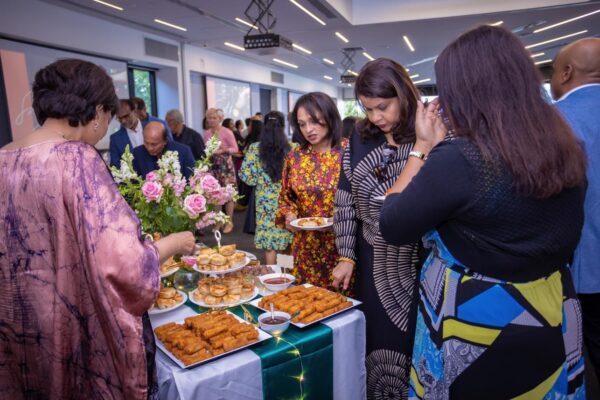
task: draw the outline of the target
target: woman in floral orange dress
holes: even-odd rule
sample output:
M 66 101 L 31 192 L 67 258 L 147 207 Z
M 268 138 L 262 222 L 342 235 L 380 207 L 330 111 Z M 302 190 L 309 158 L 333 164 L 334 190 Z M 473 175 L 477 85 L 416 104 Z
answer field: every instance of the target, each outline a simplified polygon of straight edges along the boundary
M 292 248 L 294 259 L 294 274 L 301 283 L 309 283 L 327 288 L 331 283 L 331 272 L 338 261 L 334 231 L 330 228 L 309 231 L 297 229 L 289 224 L 297 218 L 312 217 L 332 218 L 335 193 L 337 189 L 344 143 L 341 138 L 341 119 L 335 104 L 330 97 L 323 93 L 313 92 L 304 95 L 298 99 L 292 112 L 291 123 L 294 130 L 300 134 L 300 147 L 289 152 L 283 169 L 282 184 L 276 221 L 278 226 L 285 227 L 294 233 Z

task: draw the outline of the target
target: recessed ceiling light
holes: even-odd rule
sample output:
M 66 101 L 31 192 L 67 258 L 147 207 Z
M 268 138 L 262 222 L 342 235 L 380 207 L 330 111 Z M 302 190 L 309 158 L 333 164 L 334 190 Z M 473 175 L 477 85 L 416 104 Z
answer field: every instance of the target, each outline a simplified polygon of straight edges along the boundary
M 327 75 L 323 75 L 323 79 L 324 78 L 328 80 L 333 80 L 333 79 L 332 77 Z
M 405 71 L 408 72 L 411 70 L 409 68 L 405 68 Z
M 160 24 L 176 29 L 183 31 L 187 31 L 187 28 L 182 27 L 165 21 L 158 19 L 154 19 L 154 21 Z
M 414 52 L 415 50 L 409 38 L 405 35 L 404 34 L 403 38 L 405 42 L 409 48 L 411 52 Z
M 552 59 L 548 59 L 544 60 L 538 61 L 533 64 L 537 65 L 543 64 L 547 63 L 552 62 Z
M 531 58 L 535 58 L 540 56 L 545 55 L 545 52 L 541 52 L 537 53 L 533 54 L 532 53 Z
M 551 29 L 558 26 L 571 22 L 590 16 L 596 14 L 600 12 L 600 9 L 597 10 L 583 15 L 582 15 L 569 19 L 538 29 L 534 30 L 533 34 L 534 33 L 536 33 Z
M 356 76 L 360 75 L 356 72 L 352 70 L 348 69 L 347 72 L 355 76 Z
M 301 46 L 294 43 L 293 42 L 292 46 L 297 49 L 307 54 L 312 54 L 312 51 L 309 50 Z
M 322 25 L 324 26 L 327 24 L 310 11 L 296 1 L 294 0 L 290 0 L 290 2 L 297 6 L 299 8 L 314 19 Z
M 417 74 L 413 74 L 415 75 L 411 75 L 410 78 L 411 79 L 417 78 L 421 75 Z
M 335 34 L 336 36 L 346 43 L 349 43 L 349 40 L 343 35 L 339 32 L 336 31 Z
M 323 58 L 322 60 L 326 63 L 332 65 L 334 65 L 334 61 L 331 60 L 327 58 Z
M 98 0 L 94 0 L 95 2 L 117 10 L 121 11 L 125 10 L 121 7 L 104 1 Z
M 371 61 L 375 60 L 374 59 L 371 55 L 366 52 L 364 52 L 362 53 L 364 57 L 365 57 Z
M 491 26 L 498 26 L 503 24 L 503 21 L 501 20 L 500 21 L 496 21 L 496 22 L 488 24 Z
M 245 48 L 235 44 L 228 42 L 224 42 L 225 45 L 232 48 L 237 49 L 235 50 L 245 51 Z
M 425 78 L 427 79 L 417 80 L 419 81 L 413 81 L 414 84 L 425 83 L 423 82 L 428 82 L 432 79 L 429 78 Z
M 350 87 L 353 85 L 350 83 L 348 83 L 347 86 Z
M 258 30 L 258 27 L 238 17 L 236 17 L 235 20 L 239 22 L 256 30 Z
M 588 32 L 588 30 L 585 30 L 566 35 L 541 42 L 529 45 L 524 48 L 528 49 L 557 41 L 571 37 L 583 34 Z
M 272 60 L 277 63 L 290 67 L 296 69 L 298 68 L 298 66 L 294 64 L 281 60 L 277 58 L 273 58 Z

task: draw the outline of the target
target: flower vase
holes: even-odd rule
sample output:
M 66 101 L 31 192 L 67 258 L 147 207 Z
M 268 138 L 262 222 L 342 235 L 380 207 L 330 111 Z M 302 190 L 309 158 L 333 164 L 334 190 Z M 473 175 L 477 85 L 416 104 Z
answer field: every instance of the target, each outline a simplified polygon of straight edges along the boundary
M 173 279 L 173 284 L 175 288 L 187 292 L 193 291 L 197 288 L 197 284 L 201 276 L 200 272 L 199 272 L 187 267 L 182 267 L 172 275 Z

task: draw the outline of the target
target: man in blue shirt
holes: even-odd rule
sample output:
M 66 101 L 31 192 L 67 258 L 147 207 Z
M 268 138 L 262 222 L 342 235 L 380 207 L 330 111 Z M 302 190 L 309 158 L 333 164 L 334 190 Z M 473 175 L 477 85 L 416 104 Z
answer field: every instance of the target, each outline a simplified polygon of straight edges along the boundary
M 163 154 L 167 151 L 177 151 L 182 173 L 188 179 L 192 173 L 195 166 L 195 160 L 190 148 L 186 145 L 167 140 L 167 132 L 160 122 L 153 121 L 148 123 L 144 129 L 143 134 L 143 145 L 136 147 L 132 153 L 134 157 L 133 166 L 136 172 L 143 178 L 150 172 L 158 169 L 158 161 Z
M 600 38 L 585 38 L 564 47 L 556 57 L 551 82 L 552 94 L 557 101 L 556 105 L 583 144 L 588 158 L 587 175 L 588 185 L 584 205 L 584 224 L 580 241 L 575 252 L 571 268 L 582 311 L 584 341 L 597 377 L 600 381 Z

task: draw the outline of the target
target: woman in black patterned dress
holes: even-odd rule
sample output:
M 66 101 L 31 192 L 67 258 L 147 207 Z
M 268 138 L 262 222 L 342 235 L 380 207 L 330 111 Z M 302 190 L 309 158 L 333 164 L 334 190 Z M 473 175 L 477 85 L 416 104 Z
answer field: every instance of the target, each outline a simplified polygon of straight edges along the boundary
M 405 69 L 399 64 L 391 60 L 382 58 L 366 63 L 357 79 L 354 93 L 368 116 L 359 122 L 343 155 L 342 172 L 335 199 L 334 226 L 339 262 L 333 272 L 334 286 L 352 290 L 351 277 L 355 274 L 355 293 L 363 303 L 362 308 L 366 317 L 367 341 L 367 398 L 406 399 L 408 390 L 409 372 L 414 333 L 417 297 L 416 283 L 419 246 L 415 243 L 398 247 L 388 245 L 379 233 L 379 215 L 385 193 L 392 185 L 403 168 L 415 141 L 414 121 L 418 98 L 418 93 Z

